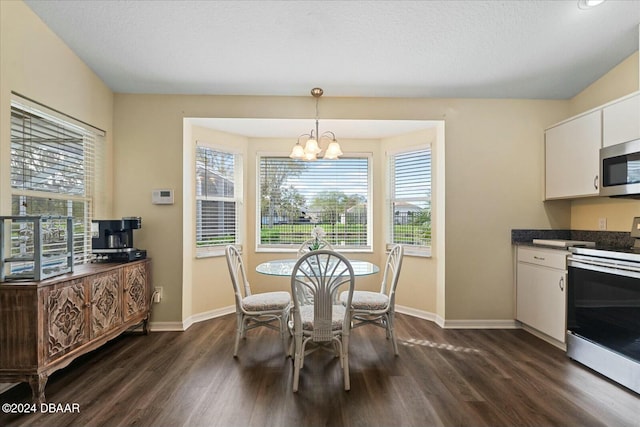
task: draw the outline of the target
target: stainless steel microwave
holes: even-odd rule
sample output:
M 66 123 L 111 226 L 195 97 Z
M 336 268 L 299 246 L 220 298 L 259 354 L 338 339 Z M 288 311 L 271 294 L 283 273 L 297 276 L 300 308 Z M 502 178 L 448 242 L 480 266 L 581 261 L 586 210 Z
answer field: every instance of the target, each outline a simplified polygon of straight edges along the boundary
M 640 139 L 631 141 L 606 147 L 600 148 L 600 196 L 617 197 L 627 197 L 640 198 Z

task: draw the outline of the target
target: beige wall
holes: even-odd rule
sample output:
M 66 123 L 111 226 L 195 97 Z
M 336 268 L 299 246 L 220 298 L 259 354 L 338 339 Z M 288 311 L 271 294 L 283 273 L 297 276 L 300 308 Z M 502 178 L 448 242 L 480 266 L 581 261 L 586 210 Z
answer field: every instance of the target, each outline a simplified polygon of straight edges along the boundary
M 105 84 L 21 1 L 0 1 L 0 171 L 0 214 L 6 215 L 10 214 L 10 185 L 8 172 L 10 149 L 10 99 L 12 91 L 106 131 L 107 179 L 106 206 L 100 206 L 99 214 L 108 215 L 112 200 L 111 186 L 113 126 L 113 94 Z
M 567 112 L 566 101 L 499 100 L 455 100 L 434 103 L 448 109 L 445 120 L 446 180 L 446 320 L 497 319 L 513 319 L 513 280 L 510 234 L 512 228 L 542 228 L 565 227 L 569 225 L 568 207 L 566 203 L 542 204 L 544 159 L 543 152 L 543 129 Z
M 542 204 L 543 134 L 545 126 L 567 116 L 567 101 L 327 98 L 322 102 L 326 117 L 349 119 L 373 119 L 444 120 L 446 136 L 446 254 L 443 277 L 447 277 L 443 310 L 436 310 L 447 319 L 513 319 L 510 229 L 520 227 L 569 227 L 569 211 L 566 203 Z M 138 233 L 140 247 L 147 248 L 154 261 L 153 274 L 155 284 L 164 286 L 165 300 L 154 308 L 153 321 L 180 321 L 198 313 L 182 304 L 183 287 L 206 281 L 202 276 L 207 274 L 229 292 L 229 297 L 222 297 L 205 308 L 218 309 L 231 302 L 224 261 L 220 259 L 206 261 L 208 267 L 200 270 L 201 263 L 192 269 L 192 283 L 183 284 L 183 253 L 181 244 L 183 240 L 182 193 L 183 117 L 300 118 L 301 111 L 311 115 L 304 97 L 260 97 L 174 96 L 117 94 L 115 98 L 116 148 L 116 213 L 133 212 L 143 217 L 143 229 Z M 435 304 L 431 279 L 421 275 L 422 269 L 407 268 L 416 276 L 403 276 L 403 299 L 410 307 L 430 311 Z M 275 255 L 252 253 L 254 245 L 253 226 L 255 195 L 252 184 L 255 172 L 249 160 L 247 174 L 247 257 L 249 271 L 253 271 L 255 264 Z M 176 205 L 162 207 L 150 205 L 150 191 L 160 187 L 176 188 Z M 382 158 L 376 143 L 345 141 L 344 149 L 374 152 L 376 177 L 382 176 Z M 292 142 L 250 140 L 246 158 L 252 159 L 255 152 L 280 147 L 288 151 Z M 381 232 L 377 232 L 374 254 L 362 256 L 380 263 L 383 256 Z M 260 279 L 270 288 L 279 284 Z
M 164 302 L 154 306 L 153 322 L 178 322 L 202 312 L 228 307 L 232 302 L 224 259 L 195 260 L 182 247 L 190 238 L 190 206 L 184 206 L 183 198 L 190 187 L 182 178 L 187 164 L 184 146 L 194 136 L 183 125 L 184 117 L 312 118 L 307 97 L 176 96 L 113 94 L 22 2 L 0 2 L 1 31 L 0 106 L 0 162 L 8 161 L 9 91 L 15 90 L 107 131 L 107 144 L 114 143 L 114 191 L 112 216 L 142 215 L 144 228 L 136 231 L 136 245 L 150 251 L 154 284 L 164 288 Z M 513 320 L 512 267 L 510 232 L 512 228 L 566 228 L 588 215 L 599 215 L 594 208 L 577 202 L 558 201 L 541 203 L 543 191 L 543 132 L 546 127 L 572 115 L 579 105 L 588 105 L 606 96 L 594 96 L 596 91 L 608 94 L 604 80 L 573 101 L 525 100 L 350 98 L 323 98 L 323 115 L 334 118 L 388 120 L 444 120 L 445 142 L 437 157 L 444 169 L 446 185 L 445 213 L 435 227 L 446 227 L 437 234 L 446 256 L 436 258 L 436 291 L 434 296 L 432 260 L 415 260 L 416 266 L 407 268 L 401 282 L 402 305 L 435 312 L 447 320 Z M 167 206 L 152 205 L 149 198 L 152 188 L 174 188 L 176 204 Z M 8 176 L 3 172 L 0 184 L 0 209 L 8 211 Z M 271 150 L 273 141 L 252 141 L 247 142 L 247 159 L 268 145 Z M 383 258 L 382 237 L 376 237 L 374 253 L 365 256 L 378 263 Z M 382 173 L 382 150 L 371 143 L 377 177 Z M 256 170 L 247 169 L 247 203 L 255 204 L 251 179 Z M 247 208 L 247 242 L 252 242 L 251 230 L 256 209 Z M 250 270 L 267 255 L 247 253 Z M 361 140 L 344 144 L 347 149 L 364 150 Z M 632 64 L 625 63 L 621 75 L 637 73 Z M 228 290 L 220 293 L 209 288 L 209 284 Z M 49 64 L 46 68 L 38 67 L 41 57 Z M 613 215 L 622 219 L 626 213 Z
M 593 197 L 574 200 L 571 204 L 571 228 L 577 230 L 598 230 L 599 218 L 607 218 L 607 231 L 616 231 L 629 232 L 632 225 L 632 219 L 640 215 L 640 200 Z
M 569 116 L 573 116 L 604 104 L 611 101 L 622 97 L 638 90 L 640 82 L 639 75 L 639 67 L 640 59 L 638 51 L 635 52 L 603 76 L 586 88 L 580 93 L 570 100 L 570 112 Z

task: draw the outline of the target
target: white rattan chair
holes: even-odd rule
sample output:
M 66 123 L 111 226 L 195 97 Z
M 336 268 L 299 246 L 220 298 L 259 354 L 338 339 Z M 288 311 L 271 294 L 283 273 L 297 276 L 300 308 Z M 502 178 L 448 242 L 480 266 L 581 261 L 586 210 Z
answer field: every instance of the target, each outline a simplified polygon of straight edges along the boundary
M 339 357 L 343 370 L 345 391 L 350 389 L 348 350 L 351 321 L 351 311 L 341 304 L 336 302 L 336 297 L 340 289 L 347 285 L 345 300 L 348 304 L 351 300 L 355 283 L 355 278 L 352 266 L 344 256 L 331 250 L 317 250 L 302 255 L 293 268 L 291 278 L 292 298 L 294 302 L 292 314 L 294 374 L 293 379 L 293 392 L 298 391 L 299 377 L 306 355 L 319 348 L 324 348 L 328 345 Z M 305 290 L 313 296 L 313 305 L 301 305 L 299 294 Z
M 315 239 L 311 238 L 302 243 L 298 249 L 297 254 L 298 259 L 302 255 L 311 251 L 310 247 L 315 243 Z M 319 249 L 334 250 L 333 246 L 327 241 L 322 238 L 319 242 Z
M 372 324 L 386 329 L 386 336 L 392 340 L 394 350 L 396 357 L 398 354 L 398 349 L 394 326 L 395 302 L 395 294 L 402 263 L 403 255 L 403 247 L 398 244 L 392 248 L 387 257 L 382 280 L 381 287 L 379 292 L 364 291 L 354 291 L 352 298 L 351 305 L 353 312 L 353 323 L 352 328 L 358 327 L 368 324 Z M 344 305 L 349 306 L 348 298 L 348 294 L 344 292 L 340 295 L 340 300 Z
M 285 291 L 268 292 L 252 294 L 241 255 L 234 246 L 227 246 L 225 251 L 229 270 L 234 291 L 236 307 L 237 326 L 233 357 L 237 357 L 240 339 L 245 338 L 246 331 L 260 326 L 264 326 L 279 331 L 283 342 L 285 353 L 288 357 L 289 349 L 287 341 L 289 335 L 288 326 L 288 319 L 291 306 L 291 298 L 289 293 Z M 279 322 L 278 326 L 274 325 L 274 321 Z

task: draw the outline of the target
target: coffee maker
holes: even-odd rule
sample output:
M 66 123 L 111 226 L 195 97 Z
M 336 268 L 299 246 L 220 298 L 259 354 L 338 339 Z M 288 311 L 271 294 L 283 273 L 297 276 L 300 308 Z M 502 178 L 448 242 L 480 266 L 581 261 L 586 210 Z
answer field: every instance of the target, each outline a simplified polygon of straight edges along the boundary
M 124 217 L 120 220 L 92 220 L 92 252 L 94 256 L 94 260 L 98 262 L 127 262 L 146 258 L 146 250 L 138 249 L 133 246 L 133 230 L 141 228 L 141 217 Z

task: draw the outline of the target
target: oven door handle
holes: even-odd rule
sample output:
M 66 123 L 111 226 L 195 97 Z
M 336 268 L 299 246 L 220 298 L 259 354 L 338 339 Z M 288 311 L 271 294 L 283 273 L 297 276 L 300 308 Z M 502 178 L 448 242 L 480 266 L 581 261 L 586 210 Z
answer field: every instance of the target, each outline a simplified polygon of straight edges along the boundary
M 636 267 L 632 265 L 613 262 L 599 261 L 591 259 L 577 258 L 570 256 L 567 259 L 569 267 L 580 268 L 612 274 L 630 277 L 640 278 L 640 265 Z

